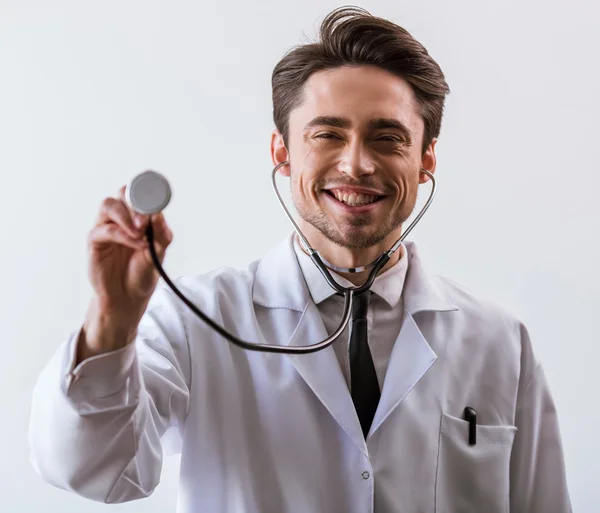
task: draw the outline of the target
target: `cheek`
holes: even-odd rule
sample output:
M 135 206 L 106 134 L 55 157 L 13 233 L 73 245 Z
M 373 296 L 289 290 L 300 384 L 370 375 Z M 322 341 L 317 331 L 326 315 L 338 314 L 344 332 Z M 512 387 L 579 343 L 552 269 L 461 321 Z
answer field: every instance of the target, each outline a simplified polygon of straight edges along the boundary
M 301 201 L 308 199 L 318 201 L 319 192 L 324 176 L 331 167 L 332 159 L 324 159 L 318 148 L 310 147 L 302 150 L 305 152 L 300 154 L 298 159 L 298 152 L 294 155 L 290 154 L 291 170 L 291 185 L 293 197 Z
M 314 180 L 310 168 L 305 168 L 307 167 L 300 168 L 296 165 L 292 169 L 290 187 L 291 185 L 291 192 L 294 202 L 298 202 L 303 203 L 313 198 Z
M 414 191 L 416 187 L 416 185 L 413 180 L 412 177 L 406 176 L 404 176 L 402 182 L 402 189 L 404 196 L 411 196 Z
M 416 203 L 418 197 L 419 189 L 419 173 L 409 175 L 405 181 L 405 185 L 404 200 L 406 203 L 406 207 L 412 210 Z
M 412 171 L 406 171 L 406 170 L 398 174 L 394 181 L 397 188 L 398 200 L 400 202 L 405 202 L 408 200 L 412 201 L 413 197 L 417 195 L 419 184 L 419 174 Z
M 319 142 L 309 142 L 304 145 L 302 149 L 302 163 L 305 168 L 315 170 L 326 168 L 331 169 L 343 158 L 343 146 L 339 144 L 335 144 L 328 141 L 323 141 Z

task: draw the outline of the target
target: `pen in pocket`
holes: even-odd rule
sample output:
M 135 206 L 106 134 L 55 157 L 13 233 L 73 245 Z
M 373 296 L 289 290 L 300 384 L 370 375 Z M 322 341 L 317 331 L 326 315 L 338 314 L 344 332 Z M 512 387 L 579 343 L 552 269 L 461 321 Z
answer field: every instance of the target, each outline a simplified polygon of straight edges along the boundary
M 469 434 L 468 438 L 470 446 L 476 444 L 476 431 L 477 422 L 476 411 L 471 407 L 466 407 L 464 411 L 464 415 L 465 419 L 469 424 Z

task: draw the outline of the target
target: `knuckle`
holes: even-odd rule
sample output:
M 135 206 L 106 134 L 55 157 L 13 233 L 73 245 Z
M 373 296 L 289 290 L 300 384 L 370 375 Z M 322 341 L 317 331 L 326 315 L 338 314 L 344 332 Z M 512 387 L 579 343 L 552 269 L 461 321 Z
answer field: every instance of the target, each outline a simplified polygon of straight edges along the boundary
M 106 208 L 109 208 L 114 204 L 115 200 L 114 198 L 110 197 L 106 197 L 102 202 L 102 204 L 101 205 Z
M 89 231 L 86 241 L 88 246 L 91 246 L 97 242 L 101 237 L 101 235 L 103 227 L 104 226 L 100 225 Z
M 111 223 L 106 225 L 106 231 L 109 236 L 113 237 L 119 234 L 120 230 L 117 224 L 113 223 Z

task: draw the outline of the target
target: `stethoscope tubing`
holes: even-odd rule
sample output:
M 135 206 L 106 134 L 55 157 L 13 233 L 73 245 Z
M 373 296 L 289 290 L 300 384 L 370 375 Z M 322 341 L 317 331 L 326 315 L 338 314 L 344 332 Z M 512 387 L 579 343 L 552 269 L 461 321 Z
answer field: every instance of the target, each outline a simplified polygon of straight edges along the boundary
M 433 174 L 426 170 L 422 169 L 432 180 L 432 189 L 428 200 L 416 218 L 392 247 L 370 264 L 361 268 L 342 268 L 333 266 L 327 262 L 311 247 L 285 205 L 278 191 L 275 178 L 279 168 L 289 163 L 287 161 L 279 164 L 273 169 L 272 176 L 273 186 L 280 204 L 291 222 L 303 245 L 312 260 L 332 288 L 344 297 L 344 304 L 341 322 L 334 332 L 325 339 L 317 343 L 303 346 L 290 346 L 249 342 L 234 335 L 215 322 L 198 308 L 181 292 L 164 271 L 155 249 L 152 223 L 148 223 L 146 233 L 150 254 L 155 267 L 167 285 L 184 303 L 193 312 L 214 330 L 235 346 L 246 350 L 285 354 L 305 354 L 319 351 L 331 345 L 344 331 L 350 320 L 354 296 L 359 295 L 370 289 L 377 275 L 390 259 L 393 254 L 400 246 L 402 242 L 420 219 L 433 200 L 436 190 L 436 183 Z M 369 275 L 363 284 L 357 287 L 347 288 L 336 282 L 329 271 L 328 267 L 344 272 L 359 272 L 363 270 L 370 269 Z

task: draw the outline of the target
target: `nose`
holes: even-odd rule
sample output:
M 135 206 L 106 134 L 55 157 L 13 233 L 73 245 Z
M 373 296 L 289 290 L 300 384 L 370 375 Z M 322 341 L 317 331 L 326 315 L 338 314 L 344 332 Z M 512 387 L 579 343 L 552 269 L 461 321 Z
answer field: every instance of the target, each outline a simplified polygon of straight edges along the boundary
M 362 141 L 356 138 L 348 142 L 348 143 L 344 148 L 344 152 L 338 166 L 339 170 L 344 173 L 353 178 L 358 178 L 364 175 L 369 175 L 374 173 L 375 169 L 375 165 L 372 157 L 368 149 Z

